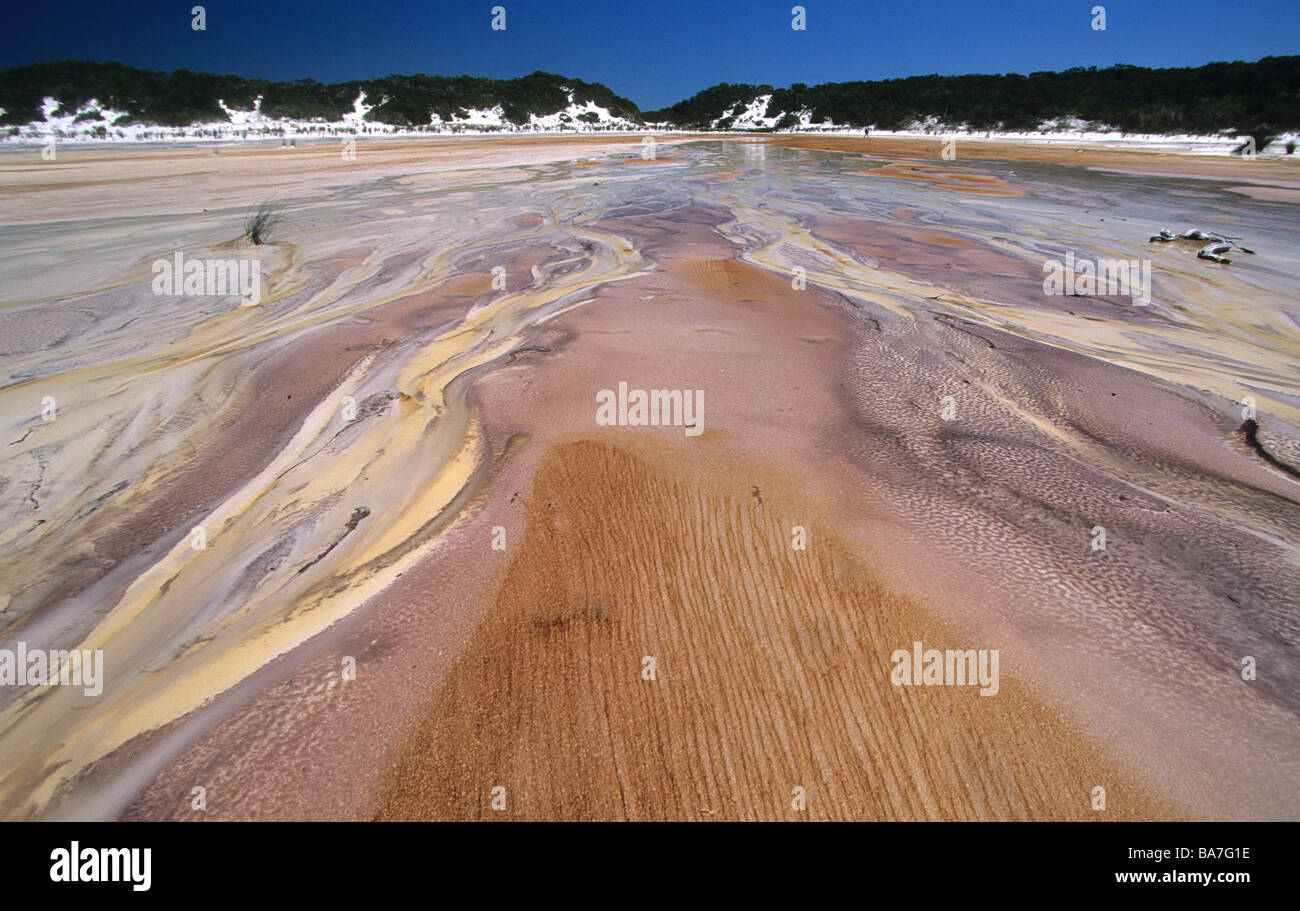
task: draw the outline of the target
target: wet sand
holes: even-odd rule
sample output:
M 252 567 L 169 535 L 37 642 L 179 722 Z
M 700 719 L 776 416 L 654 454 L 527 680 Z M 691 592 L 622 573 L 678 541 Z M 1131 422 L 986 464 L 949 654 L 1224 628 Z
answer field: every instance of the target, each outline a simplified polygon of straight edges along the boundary
M 673 456 L 642 459 L 615 444 L 592 441 L 556 446 L 542 460 L 526 508 L 526 535 L 494 602 L 399 751 L 379 793 L 375 818 L 389 820 L 1088 819 L 1090 782 L 1107 786 L 1111 819 L 1177 818 L 1177 812 L 1106 760 L 1047 707 L 1013 685 L 989 699 L 968 688 L 933 694 L 891 686 L 889 652 L 913 636 L 938 649 L 963 642 L 905 600 L 884 590 L 829 531 L 814 526 L 815 543 L 807 553 L 791 549 L 790 529 L 798 524 L 778 489 L 766 484 L 758 495 L 700 487 L 660 468 Z M 505 787 L 504 807 L 491 807 L 492 789 Z M 645 656 L 655 659 L 654 679 L 643 677 Z
M 1300 191 L 1295 161 L 1259 159 L 1245 161 L 1238 157 L 1181 154 L 1172 152 L 1126 149 L 1094 143 L 1059 141 L 1018 143 L 1014 141 L 956 137 L 953 153 L 959 160 L 988 160 L 1060 164 L 1135 174 L 1249 180 Z M 850 137 L 787 134 L 772 138 L 769 142 L 787 148 L 864 154 L 886 158 L 942 161 L 946 138 Z M 1298 201 L 1295 195 L 1287 195 L 1287 201 Z
M 31 268 L 15 254 L 0 261 L 8 291 L 1 318 L 36 337 L 62 307 L 94 315 L 78 336 L 45 337 L 6 355 L 7 402 L 67 401 L 53 425 L 15 420 L 4 475 L 11 491 L 39 484 L 5 541 L 5 639 L 105 647 L 110 682 L 97 700 L 61 689 L 6 702 L 0 728 L 4 816 L 167 818 L 790 818 L 790 788 L 806 787 L 810 819 L 1296 818 L 1298 662 L 1294 649 L 1298 486 L 1237 433 L 1236 396 L 1257 395 L 1263 446 L 1297 462 L 1294 222 L 1284 204 L 1247 198 L 1212 180 L 1177 198 L 1168 185 L 1051 164 L 1025 174 L 977 161 L 942 162 L 938 181 L 889 172 L 895 157 L 864 160 L 750 140 L 680 143 L 648 163 L 636 143 L 588 141 L 359 146 L 360 169 L 306 165 L 293 177 L 291 226 L 268 256 L 270 300 L 257 308 L 161 303 L 148 294 L 147 265 L 179 231 L 186 252 L 227 242 L 242 210 L 225 184 L 269 152 L 178 159 L 230 203 L 187 226 L 150 202 L 180 163 L 160 153 L 113 153 L 104 173 L 135 169 L 138 182 L 94 181 L 79 221 L 60 215 L 74 191 L 27 180 L 0 159 L 0 186 L 49 218 L 33 227 L 60 296 L 22 285 Z M 1254 227 L 1260 258 L 1228 273 L 1157 250 L 1157 304 L 1034 296 L 1044 251 L 1070 244 L 1082 253 L 1118 228 L 1089 227 L 1087 193 L 1140 251 L 1160 200 Z M 990 698 L 960 687 L 894 688 L 888 655 L 913 643 L 1001 650 L 1001 692 Z M 595 392 L 618 385 L 706 391 L 705 430 L 596 426 Z M 97 274 L 129 229 L 132 266 Z M 220 529 L 198 553 L 186 537 L 199 521 Z M 1267 671 L 1248 684 L 1234 670 L 1248 653 Z M 1260 309 L 1234 317 L 1243 281 Z M 342 394 L 360 403 L 359 420 L 338 420 Z M 645 654 L 661 655 L 656 682 L 639 677 Z M 789 547 L 793 524 L 809 530 L 808 551 Z M 1108 550 L 1089 550 L 1095 524 L 1107 526 Z M 507 788 L 507 813 L 488 808 L 494 786 Z M 194 785 L 210 792 L 206 811 L 189 805 Z M 945 394 L 958 405 L 955 422 L 938 417 Z M 148 333 L 118 323 L 148 311 Z M 1108 810 L 1091 808 L 1095 786 L 1107 788 Z M 791 288 L 794 265 L 807 271 L 807 290 Z

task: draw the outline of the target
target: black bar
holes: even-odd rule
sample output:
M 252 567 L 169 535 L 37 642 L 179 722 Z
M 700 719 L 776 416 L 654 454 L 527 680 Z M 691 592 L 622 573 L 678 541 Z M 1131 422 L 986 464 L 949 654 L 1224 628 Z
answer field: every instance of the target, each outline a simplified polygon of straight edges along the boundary
M 1261 887 L 1274 892 L 1292 880 L 1285 866 L 1297 832 L 1294 823 L 1057 823 L 665 824 L 592 824 L 106 823 L 5 824 L 4 882 L 14 895 L 192 899 L 274 898 L 339 900 L 411 893 L 424 905 L 499 898 L 519 890 L 533 902 L 547 894 L 581 893 L 620 901 L 668 903 L 716 892 L 774 897 L 792 888 L 827 898 L 847 887 L 851 894 L 952 900 L 1018 896 L 1060 899 L 1099 893 L 1180 899 L 1195 894 L 1231 901 Z M 151 848 L 149 890 L 135 890 L 127 873 L 124 882 L 52 882 L 52 854 L 76 842 L 79 848 Z M 1187 882 L 1188 874 L 1248 875 L 1245 882 Z M 1118 882 L 1117 875 L 1155 873 L 1155 882 Z M 1157 860 L 1133 851 L 1168 851 Z

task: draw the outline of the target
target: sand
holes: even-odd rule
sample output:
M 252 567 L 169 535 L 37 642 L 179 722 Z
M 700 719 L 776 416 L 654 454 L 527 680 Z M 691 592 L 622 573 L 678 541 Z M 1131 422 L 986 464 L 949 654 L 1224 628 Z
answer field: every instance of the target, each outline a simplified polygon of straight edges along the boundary
M 988 160 L 1058 164 L 1145 175 L 1249 180 L 1295 189 L 1299 188 L 1296 162 L 1287 160 L 1263 159 L 1245 160 L 1239 157 L 1195 155 L 1170 152 L 1113 148 L 1102 144 L 1072 143 L 1064 140 L 1050 143 L 955 138 L 952 160 Z M 946 138 L 923 139 L 888 137 L 832 137 L 809 135 L 785 134 L 768 141 L 787 148 L 865 154 L 880 157 L 938 161 L 942 164 Z
M 933 693 L 890 684 L 888 654 L 913 636 L 936 648 L 957 647 L 961 640 L 881 586 L 828 531 L 813 526 L 809 551 L 793 550 L 789 530 L 796 525 L 772 485 L 750 495 L 705 489 L 661 469 L 665 455 L 642 459 L 611 443 L 584 441 L 551 448 L 540 465 L 527 506 L 525 540 L 489 610 L 383 778 L 376 819 L 752 820 L 1089 819 L 1091 782 L 1107 786 L 1111 819 L 1178 818 L 1061 722 L 1055 712 L 1014 686 L 989 699 L 969 688 Z M 490 805 L 495 787 L 505 788 L 504 807 Z M 655 660 L 653 680 L 642 676 L 647 655 Z
M 899 146 L 846 157 L 785 141 L 669 142 L 648 162 L 637 143 L 586 138 L 362 143 L 356 163 L 336 163 L 329 148 L 77 152 L 65 175 L 32 180 L 30 162 L 0 159 L 0 197 L 30 213 L 27 244 L 46 258 L 47 282 L 36 281 L 24 246 L 0 260 L 7 296 L 0 317 L 30 340 L 8 353 L 6 481 L 36 499 L 10 516 L 4 638 L 103 647 L 113 674 L 97 701 L 61 690 L 9 699 L 0 718 L 0 808 L 7 818 L 1053 819 L 1296 818 L 1298 662 L 1295 652 L 1297 485 L 1238 434 L 1240 395 L 1257 397 L 1263 445 L 1288 464 L 1298 456 L 1293 221 L 1285 204 L 1232 192 L 1248 180 L 1289 181 L 1286 163 L 1225 162 L 1198 184 L 1077 167 L 1137 164 L 1128 156 L 1066 163 L 1016 147 L 1001 161 L 913 162 Z M 260 192 L 259 173 L 283 183 L 291 225 L 265 255 L 271 298 L 259 308 L 157 299 L 147 292 L 153 257 L 223 248 Z M 1119 235 L 1123 251 L 1159 258 L 1154 306 L 1141 310 L 1120 299 L 1043 297 L 1039 261 L 1053 250 L 1108 251 Z M 959 687 L 897 688 L 888 681 L 890 652 L 920 640 L 938 647 L 1000 649 L 1002 681 L 996 697 Z M 1144 244 L 1162 207 L 1251 229 L 1260 258 L 1222 270 Z M 705 391 L 705 432 L 596 425 L 595 392 L 618 385 Z M 36 425 L 31 406 L 49 393 L 65 402 L 54 425 Z M 215 528 L 200 553 L 186 539 L 196 522 Z M 1236 671 L 1243 654 L 1266 669 L 1249 684 Z M 360 420 L 339 421 L 343 394 L 360 403 Z M 658 680 L 640 679 L 643 656 L 659 657 Z M 180 204 L 176 174 L 206 203 Z M 1089 549 L 1095 524 L 1107 526 L 1108 550 Z M 794 524 L 810 533 L 806 552 L 789 547 Z M 507 811 L 489 808 L 495 786 L 507 788 Z M 807 811 L 790 809 L 793 787 L 806 788 Z M 207 788 L 207 809 L 191 807 L 194 786 Z M 960 417 L 938 417 L 947 394 Z

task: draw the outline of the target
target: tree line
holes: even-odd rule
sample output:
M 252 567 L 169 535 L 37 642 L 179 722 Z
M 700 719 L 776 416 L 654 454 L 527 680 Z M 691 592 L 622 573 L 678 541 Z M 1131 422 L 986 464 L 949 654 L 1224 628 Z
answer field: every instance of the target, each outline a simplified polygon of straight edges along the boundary
M 570 90 L 577 105 L 590 101 L 621 117 L 639 121 L 637 106 L 604 86 L 539 71 L 516 79 L 491 79 L 468 76 L 389 75 L 383 78 L 326 84 L 310 79 L 275 81 L 179 70 L 168 72 L 138 69 L 117 63 L 62 61 L 19 66 L 0 72 L 0 125 L 21 125 L 42 119 L 42 99 L 53 98 L 60 104 L 55 114 L 71 114 L 93 99 L 103 107 L 123 112 L 116 125 L 147 124 L 175 127 L 230 120 L 221 106 L 248 112 L 260 95 L 262 113 L 271 118 L 336 121 L 354 110 L 355 101 L 363 91 L 370 106 L 367 120 L 399 126 L 428 125 L 435 114 L 445 121 L 472 108 L 487 109 L 500 105 L 507 121 L 524 124 L 532 113 L 543 116 L 562 111 L 569 103 Z
M 978 131 L 1025 131 L 1038 129 L 1041 124 L 1071 119 L 1132 133 L 1211 135 L 1233 131 L 1241 135 L 1270 136 L 1300 128 L 1300 56 L 1267 57 L 1255 62 L 1215 62 L 1200 67 L 1155 69 L 1121 64 L 1106 68 L 1078 67 L 1059 72 L 952 76 L 928 75 L 886 80 L 826 83 L 810 87 L 798 82 L 785 89 L 762 85 L 720 83 L 668 108 L 641 114 L 648 121 L 666 121 L 685 128 L 704 128 L 721 120 L 720 127 L 757 97 L 771 94 L 765 116 L 785 119 L 785 126 L 793 125 L 801 111 L 811 113 L 811 123 L 896 131 L 926 121 Z
M 735 116 L 758 96 L 771 95 L 765 115 L 776 119 L 775 130 L 794 125 L 805 111 L 814 124 L 897 130 L 919 122 L 973 130 L 1033 131 L 1043 124 L 1073 119 L 1126 132 L 1209 135 L 1229 132 L 1255 137 L 1260 147 L 1278 133 L 1300 129 L 1300 56 L 1270 57 L 1253 62 L 1215 62 L 1200 67 L 1155 69 L 1126 65 L 1019 74 L 906 77 L 899 79 L 774 86 L 721 83 L 669 107 L 645 112 L 605 86 L 538 71 L 512 80 L 464 76 L 397 75 L 327 84 L 311 79 L 275 81 L 179 70 L 167 72 L 138 69 L 117 63 L 67 61 L 33 64 L 0 71 L 0 125 L 20 125 L 42 119 L 42 99 L 55 98 L 61 115 L 74 112 L 91 100 L 124 113 L 116 125 L 135 123 L 177 126 L 229 120 L 219 101 L 231 109 L 250 110 L 260 96 L 262 113 L 271 118 L 337 121 L 350 112 L 362 91 L 371 106 L 367 120 L 398 126 L 425 126 L 436 115 L 445 122 L 471 108 L 488 109 L 500 105 L 508 121 L 518 124 L 565 109 L 570 91 L 578 104 L 590 101 L 629 121 L 690 129 L 733 126 Z

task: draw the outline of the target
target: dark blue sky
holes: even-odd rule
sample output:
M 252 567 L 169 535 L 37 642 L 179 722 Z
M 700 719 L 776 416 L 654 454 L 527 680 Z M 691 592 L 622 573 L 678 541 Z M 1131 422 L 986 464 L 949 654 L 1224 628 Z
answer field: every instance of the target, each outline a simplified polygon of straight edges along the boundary
M 202 70 L 278 79 L 313 77 L 326 82 L 404 73 L 513 77 L 539 69 L 603 83 L 647 110 L 667 105 L 721 81 L 780 85 L 927 74 L 1027 72 L 1120 62 L 1146 66 L 1177 66 L 1300 53 L 1300 0 L 972 0 L 968 2 L 897 0 L 805 0 L 807 31 L 790 29 L 792 0 L 473 0 L 388 3 L 359 0 L 207 0 L 207 31 L 191 31 L 189 10 L 197 0 L 114 2 L 11 0 L 0 35 L 0 67 L 57 59 L 115 60 L 142 68 Z M 490 30 L 491 8 L 499 3 L 507 9 L 507 31 Z M 1107 31 L 1090 28 L 1093 5 L 1106 6 Z

